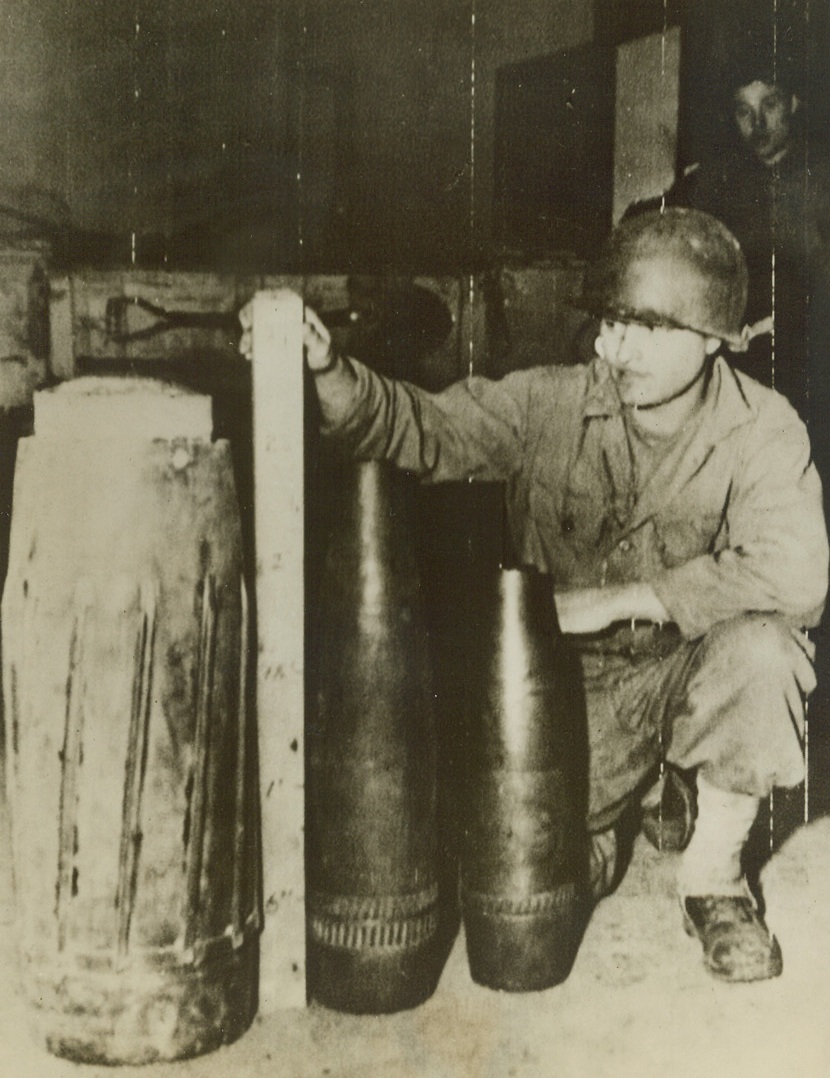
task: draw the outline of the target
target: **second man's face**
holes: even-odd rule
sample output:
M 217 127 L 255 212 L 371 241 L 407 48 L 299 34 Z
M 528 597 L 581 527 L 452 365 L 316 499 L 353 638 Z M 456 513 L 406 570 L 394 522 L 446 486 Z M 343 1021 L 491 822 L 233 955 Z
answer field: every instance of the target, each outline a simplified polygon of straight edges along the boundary
M 797 100 L 776 86 L 758 80 L 740 88 L 736 93 L 733 102 L 733 115 L 741 137 L 746 145 L 763 164 L 772 165 L 787 151 L 790 143 L 793 114 L 797 106 Z

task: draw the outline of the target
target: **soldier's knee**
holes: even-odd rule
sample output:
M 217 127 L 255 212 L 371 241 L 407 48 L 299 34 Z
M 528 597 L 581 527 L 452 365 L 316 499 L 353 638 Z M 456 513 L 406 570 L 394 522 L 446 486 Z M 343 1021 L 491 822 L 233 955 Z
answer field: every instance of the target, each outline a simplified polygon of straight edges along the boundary
M 799 647 L 794 638 L 792 629 L 781 616 L 774 614 L 754 613 L 740 616 L 718 624 L 707 635 L 707 647 L 718 653 L 721 662 L 726 662 L 734 675 L 762 682 L 776 682 L 783 678 L 792 676 L 793 666 L 798 657 Z

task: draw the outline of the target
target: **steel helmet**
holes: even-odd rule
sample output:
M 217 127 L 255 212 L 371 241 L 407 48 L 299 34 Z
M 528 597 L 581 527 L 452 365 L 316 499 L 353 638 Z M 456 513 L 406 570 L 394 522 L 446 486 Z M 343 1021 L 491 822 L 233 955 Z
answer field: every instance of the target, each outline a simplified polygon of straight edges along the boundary
M 704 335 L 718 337 L 737 349 L 745 347 L 741 331 L 747 296 L 748 279 L 746 263 L 738 241 L 720 221 L 706 213 L 691 209 L 673 207 L 644 212 L 623 221 L 612 233 L 600 257 L 587 273 L 580 305 L 606 319 L 693 330 Z

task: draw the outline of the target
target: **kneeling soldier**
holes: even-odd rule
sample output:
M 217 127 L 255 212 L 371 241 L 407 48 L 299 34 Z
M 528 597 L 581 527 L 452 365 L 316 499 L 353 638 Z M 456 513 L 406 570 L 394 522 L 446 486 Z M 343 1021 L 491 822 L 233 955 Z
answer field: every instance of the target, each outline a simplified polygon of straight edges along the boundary
M 697 776 L 697 822 L 680 860 L 678 890 L 686 930 L 700 939 L 709 970 L 729 982 L 775 977 L 782 969 L 782 956 L 742 875 L 741 853 L 761 800 L 776 786 L 795 786 L 803 777 L 804 698 L 814 687 L 813 648 L 804 630 L 818 623 L 827 590 L 828 549 L 821 494 L 804 425 L 784 397 L 733 369 L 722 353 L 724 343 L 739 349 L 747 286 L 745 261 L 737 241 L 718 221 L 702 212 L 677 208 L 635 216 L 618 227 L 586 281 L 584 303 L 601 318 L 594 359 L 584 367 L 541 367 L 512 373 L 497 382 L 472 376 L 435 395 L 380 375 L 336 353 L 320 320 L 308 311 L 304 345 L 322 410 L 324 432 L 345 442 L 356 458 L 385 458 L 431 482 L 469 478 L 505 481 L 511 542 L 523 563 L 552 574 L 560 626 L 579 650 L 589 725 L 589 826 L 596 856 L 595 897 L 615 883 L 616 829 L 630 805 L 638 802 L 660 759 Z

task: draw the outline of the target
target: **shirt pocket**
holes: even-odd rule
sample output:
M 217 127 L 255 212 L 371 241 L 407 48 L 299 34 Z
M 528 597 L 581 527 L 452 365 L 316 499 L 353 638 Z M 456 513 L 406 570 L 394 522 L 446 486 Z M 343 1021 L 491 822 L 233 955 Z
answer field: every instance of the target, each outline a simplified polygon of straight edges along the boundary
M 615 515 L 621 515 L 619 507 L 615 505 L 613 485 L 608 474 L 603 472 L 598 462 L 587 455 L 578 455 L 565 478 L 558 523 L 565 541 L 585 552 L 595 551 L 603 546 L 612 527 Z
M 564 495 L 558 525 L 566 542 L 588 552 L 597 550 L 603 546 L 611 526 L 609 502 L 600 490 L 575 489 L 569 486 Z

